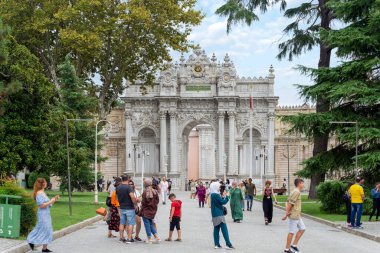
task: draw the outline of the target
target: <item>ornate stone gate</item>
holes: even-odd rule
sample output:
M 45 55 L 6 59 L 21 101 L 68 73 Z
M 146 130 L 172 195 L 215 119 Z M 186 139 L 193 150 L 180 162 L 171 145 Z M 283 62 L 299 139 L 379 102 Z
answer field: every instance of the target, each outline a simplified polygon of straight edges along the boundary
M 274 178 L 274 112 L 278 99 L 274 94 L 274 69 L 270 67 L 268 76 L 264 78 L 241 78 L 237 76 L 235 67 L 227 54 L 222 63 L 218 63 L 214 54 L 210 59 L 201 49 L 194 51 L 187 60 L 182 56 L 179 63 L 169 64 L 165 70 L 161 72 L 159 78 L 153 87 L 149 88 L 147 95 L 142 95 L 140 91 L 141 84 L 130 85 L 126 92 L 126 96 L 122 98 L 125 103 L 125 143 L 126 173 L 133 174 L 137 176 L 141 173 L 141 163 L 139 155 L 142 149 L 150 153 L 145 159 L 145 173 L 149 176 L 156 174 L 163 175 L 167 173 L 177 187 L 183 188 L 187 178 L 187 156 L 188 148 L 187 139 L 190 132 L 196 125 L 205 124 L 211 126 L 215 133 L 214 141 L 204 148 L 213 149 L 214 154 L 207 165 L 212 168 L 199 174 L 212 178 L 219 177 L 223 175 L 226 168 L 228 177 L 233 178 L 248 177 L 250 168 L 250 157 L 264 156 L 264 159 L 253 159 L 253 175 L 257 176 L 264 172 L 267 178 Z M 249 141 L 250 93 L 253 98 L 253 136 L 254 150 L 250 155 Z

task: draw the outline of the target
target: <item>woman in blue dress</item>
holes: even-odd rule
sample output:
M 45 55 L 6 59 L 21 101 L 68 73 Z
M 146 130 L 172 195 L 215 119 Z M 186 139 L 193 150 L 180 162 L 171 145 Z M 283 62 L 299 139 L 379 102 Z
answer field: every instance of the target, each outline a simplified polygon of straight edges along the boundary
M 34 250 L 34 245 L 43 245 L 42 252 L 52 252 L 46 246 L 51 243 L 53 235 L 52 222 L 51 223 L 50 209 L 52 205 L 56 202 L 59 197 L 58 195 L 49 200 L 44 190 L 47 186 L 47 181 L 43 178 L 38 178 L 34 184 L 34 189 L 33 196 L 38 206 L 37 219 L 37 224 L 28 236 L 27 240 L 32 250 Z

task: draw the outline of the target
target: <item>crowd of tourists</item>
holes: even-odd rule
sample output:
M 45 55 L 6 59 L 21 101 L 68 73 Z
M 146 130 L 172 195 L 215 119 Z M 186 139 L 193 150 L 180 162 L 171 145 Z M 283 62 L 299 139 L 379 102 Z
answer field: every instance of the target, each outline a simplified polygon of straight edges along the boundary
M 108 196 L 106 202 L 109 208 L 107 215 L 108 233 L 108 238 L 118 238 L 119 243 L 128 244 L 144 241 L 140 238 L 142 224 L 144 225 L 146 236 L 145 243 L 155 244 L 161 241 L 156 220 L 157 209 L 161 200 L 164 206 L 168 199 L 171 203 L 169 215 L 169 233 L 165 241 L 169 242 L 173 241 L 182 242 L 181 228 L 182 210 L 182 203 L 171 190 L 171 182 L 164 177 L 160 179 L 156 177 L 144 179 L 142 194 L 137 190 L 133 179 L 126 175 L 114 178 L 112 183 L 108 184 Z M 212 180 L 206 183 L 199 180 L 190 180 L 187 188 L 190 192 L 190 199 L 198 199 L 199 209 L 208 206 L 211 210 L 212 223 L 214 228 L 213 234 L 215 250 L 221 248 L 220 239 L 220 230 L 226 243 L 225 249 L 232 250 L 234 246 L 230 240 L 225 216 L 229 213 L 224 205 L 230 204 L 231 215 L 234 222 L 239 223 L 243 222 L 244 211 L 252 212 L 252 202 L 258 191 L 251 178 L 240 182 L 227 180 Z M 48 183 L 42 178 L 38 178 L 34 185 L 33 196 L 38 207 L 38 222 L 26 239 L 33 251 L 36 244 L 43 245 L 42 252 L 52 252 L 46 246 L 51 243 L 53 236 L 50 209 L 55 202 L 59 200 L 59 195 L 49 199 L 44 191 Z M 298 245 L 299 241 L 306 229 L 305 225 L 301 217 L 301 192 L 304 187 L 304 180 L 297 178 L 294 183 L 296 187 L 289 195 L 286 205 L 286 212 L 282 220 L 288 220 L 288 234 L 284 253 L 290 253 L 300 252 Z M 349 184 L 343 198 L 347 205 L 347 220 L 348 226 L 354 229 L 362 228 L 361 218 L 365 195 L 363 187 L 364 179 L 357 177 L 355 184 Z M 265 225 L 269 225 L 273 218 L 273 204 L 277 202 L 276 196 L 269 180 L 267 179 L 261 193 Z M 371 191 L 371 196 L 373 200 L 373 209 L 368 221 L 370 221 L 376 212 L 376 221 L 378 221 L 380 210 L 380 182 Z M 177 230 L 177 238 L 173 239 L 174 230 Z M 113 231 L 118 232 L 119 236 L 114 235 Z

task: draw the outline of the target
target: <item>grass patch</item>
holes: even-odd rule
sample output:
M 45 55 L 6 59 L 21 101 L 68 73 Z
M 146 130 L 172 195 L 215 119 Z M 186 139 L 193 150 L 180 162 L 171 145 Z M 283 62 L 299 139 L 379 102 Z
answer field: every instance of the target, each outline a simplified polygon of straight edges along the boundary
M 307 195 L 301 195 L 302 203 L 302 212 L 306 214 L 310 215 L 330 221 L 335 222 L 345 222 L 346 220 L 346 215 L 344 214 L 332 214 L 324 211 L 320 209 L 321 205 L 321 203 L 317 200 L 310 200 Z M 277 201 L 279 202 L 278 205 L 285 207 L 285 206 L 288 196 L 284 195 L 281 195 L 277 196 L 276 194 Z M 364 221 L 368 220 L 368 215 L 364 215 L 363 214 L 362 219 Z M 262 200 L 262 196 L 257 196 L 256 199 L 261 200 Z
M 74 224 L 78 223 L 82 221 L 96 216 L 95 210 L 100 207 L 106 207 L 105 201 L 107 194 L 106 192 L 99 192 L 99 204 L 94 204 L 94 192 L 72 192 L 72 216 L 69 215 L 69 201 L 68 194 L 61 195 L 60 199 L 54 204 L 50 211 L 51 211 L 52 222 L 53 226 L 53 230 L 56 231 Z M 51 191 L 45 191 L 50 198 L 58 194 L 61 194 L 61 192 Z

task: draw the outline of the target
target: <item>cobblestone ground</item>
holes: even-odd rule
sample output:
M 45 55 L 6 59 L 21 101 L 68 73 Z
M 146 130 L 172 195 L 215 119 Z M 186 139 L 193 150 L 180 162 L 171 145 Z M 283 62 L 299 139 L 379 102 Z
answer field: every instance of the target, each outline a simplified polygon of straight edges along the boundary
M 183 242 L 163 242 L 167 235 L 169 226 L 168 221 L 170 205 L 160 205 L 157 217 L 158 226 L 160 237 L 164 240 L 159 244 L 153 244 L 137 243 L 129 245 L 121 244 L 115 239 L 106 238 L 107 228 L 105 222 L 99 222 L 55 241 L 49 247 L 55 252 L 87 252 L 91 253 L 100 252 L 114 253 L 118 252 L 161 253 L 226 252 L 225 248 L 217 251 L 213 249 L 212 227 L 210 209 L 206 207 L 202 209 L 198 208 L 197 200 L 190 200 L 187 192 L 177 192 L 178 197 L 183 201 L 183 221 L 181 225 L 183 233 Z M 241 224 L 233 223 L 229 212 L 227 217 L 228 227 L 232 243 L 237 249 L 233 252 L 266 253 L 282 253 L 287 232 L 287 223 L 280 220 L 284 212 L 275 208 L 273 224 L 265 226 L 263 220 L 263 215 L 260 203 L 255 202 L 253 212 L 244 212 L 244 220 Z M 348 252 L 375 253 L 380 252 L 380 244 L 360 237 L 355 236 L 333 228 L 304 218 L 307 230 L 299 245 L 303 253 L 344 253 Z M 144 228 L 141 234 L 142 239 L 146 237 Z M 222 245 L 225 245 L 222 238 Z

